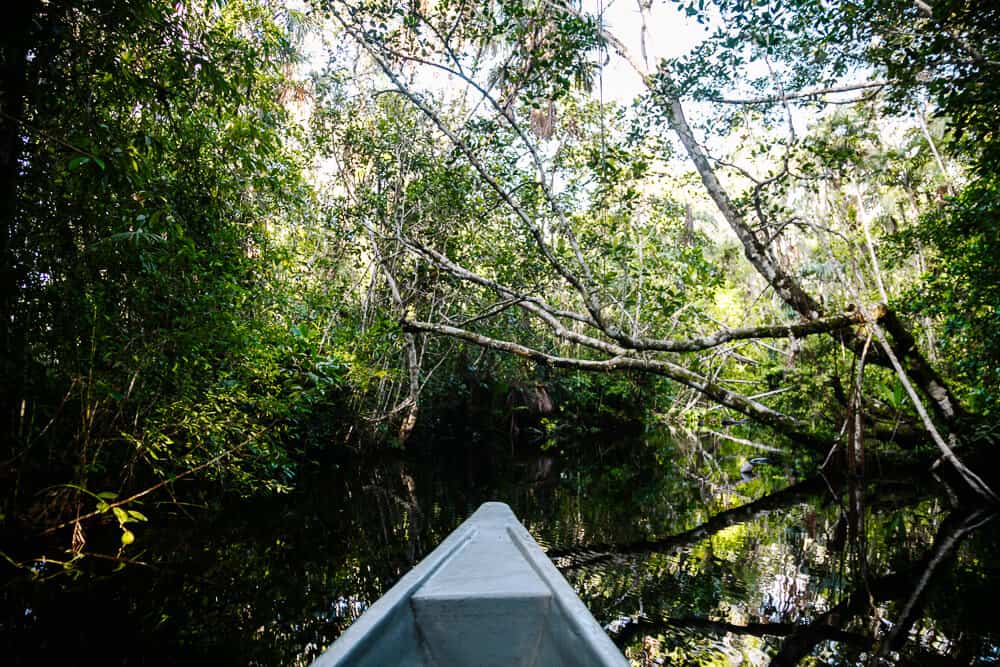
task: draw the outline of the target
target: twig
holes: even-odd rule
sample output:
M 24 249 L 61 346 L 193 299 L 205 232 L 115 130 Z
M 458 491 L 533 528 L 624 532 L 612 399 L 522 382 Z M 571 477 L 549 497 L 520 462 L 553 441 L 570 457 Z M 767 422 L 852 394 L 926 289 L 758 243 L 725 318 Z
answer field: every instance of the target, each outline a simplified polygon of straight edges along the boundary
M 47 535 L 73 524 L 102 514 L 113 508 L 121 506 L 145 496 L 165 486 L 213 465 L 225 457 L 237 451 L 268 431 L 269 427 L 253 435 L 231 448 L 226 450 L 210 460 L 176 475 L 166 480 L 161 481 L 146 489 L 124 499 L 111 503 L 104 510 L 97 510 L 50 528 L 42 532 L 41 535 Z
M 103 160 L 94 154 L 45 131 L 22 119 L 0 110 L 0 116 L 12 122 L 19 124 L 44 138 L 56 143 L 72 151 L 93 159 L 98 165 L 103 164 Z

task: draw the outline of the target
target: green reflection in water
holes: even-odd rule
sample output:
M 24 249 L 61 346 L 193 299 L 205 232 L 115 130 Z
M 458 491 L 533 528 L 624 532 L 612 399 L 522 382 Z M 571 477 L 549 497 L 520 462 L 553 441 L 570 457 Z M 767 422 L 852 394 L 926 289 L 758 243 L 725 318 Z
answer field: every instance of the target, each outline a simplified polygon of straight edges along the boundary
M 486 499 L 507 501 L 576 588 L 583 599 L 635 664 L 747 665 L 786 664 L 995 664 L 1000 658 L 1000 638 L 991 605 L 1000 593 L 998 529 L 985 513 L 949 511 L 912 470 L 888 470 L 864 485 L 820 478 L 797 479 L 797 462 L 773 457 L 747 475 L 739 471 L 760 452 L 737 443 L 661 434 L 625 440 L 594 440 L 557 451 L 512 453 L 508 443 L 466 445 L 459 437 L 413 447 L 410 452 L 365 456 L 344 451 L 340 459 L 328 461 L 292 495 L 242 503 L 222 502 L 218 507 L 162 518 L 138 537 L 144 549 L 133 557 L 148 564 L 114 572 L 98 559 L 90 563 L 95 577 L 58 577 L 45 584 L 16 579 L 3 588 L 4 653 L 16 664 L 185 664 L 306 665 L 372 602 Z

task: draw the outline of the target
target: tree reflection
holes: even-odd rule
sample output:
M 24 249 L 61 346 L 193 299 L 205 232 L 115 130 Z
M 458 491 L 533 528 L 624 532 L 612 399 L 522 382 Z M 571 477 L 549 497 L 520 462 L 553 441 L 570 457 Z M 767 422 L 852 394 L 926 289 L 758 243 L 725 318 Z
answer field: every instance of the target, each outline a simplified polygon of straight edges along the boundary
M 76 582 L 65 576 L 45 584 L 17 581 L 2 589 L 4 656 L 29 656 L 32 665 L 65 663 L 306 665 L 372 603 L 486 499 L 507 501 L 635 664 L 798 664 L 812 660 L 836 666 L 882 661 L 901 664 L 972 664 L 1000 654 L 992 602 L 1000 593 L 1000 539 L 986 512 L 946 511 L 915 468 L 883 468 L 880 480 L 864 482 L 815 476 L 789 485 L 784 464 L 769 466 L 748 483 L 740 483 L 741 445 L 722 440 L 693 443 L 662 437 L 623 441 L 593 439 L 562 451 L 510 453 L 508 442 L 486 445 L 457 437 L 411 444 L 409 452 L 344 453 L 321 464 L 295 495 L 228 505 L 206 516 L 168 518 L 139 536 L 145 550 L 138 559 L 156 566 L 112 571 L 116 563 L 89 558 L 92 577 Z M 98 641 L 113 628 L 117 642 Z
M 549 550 L 549 554 L 581 591 L 592 608 L 610 620 L 615 641 L 639 664 L 692 664 L 728 656 L 733 664 L 798 665 L 811 655 L 828 664 L 927 661 L 935 657 L 945 659 L 960 635 L 951 636 L 948 646 L 928 646 L 914 628 L 926 614 L 925 602 L 940 574 L 952 565 L 964 540 L 994 516 L 986 509 L 961 509 L 946 514 L 913 483 L 913 470 L 900 470 L 868 485 L 853 477 L 834 481 L 817 476 L 716 515 L 693 527 L 664 537 L 619 543 L 581 544 Z M 921 632 L 926 634 L 941 623 L 931 616 Z M 982 651 L 996 650 L 994 637 L 986 636 Z

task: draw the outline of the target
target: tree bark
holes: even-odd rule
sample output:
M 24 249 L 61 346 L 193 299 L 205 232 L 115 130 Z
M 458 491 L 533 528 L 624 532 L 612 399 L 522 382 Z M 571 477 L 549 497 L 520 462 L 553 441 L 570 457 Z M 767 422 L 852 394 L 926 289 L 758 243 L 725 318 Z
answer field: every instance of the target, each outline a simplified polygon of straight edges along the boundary
M 718 180 L 705 152 L 695 138 L 684 116 L 682 106 L 678 98 L 669 98 L 665 102 L 669 108 L 671 125 L 680 139 L 697 170 L 708 192 L 728 223 L 742 243 L 745 256 L 772 287 L 782 300 L 807 320 L 815 320 L 823 315 L 822 306 L 806 292 L 799 281 L 779 265 L 736 209 Z M 960 431 L 965 414 L 959 402 L 941 378 L 924 359 L 908 330 L 884 304 L 881 311 L 892 316 L 893 326 L 890 331 L 898 355 L 905 360 L 907 369 L 916 383 L 931 401 L 935 414 L 953 430 Z M 838 331 L 835 338 L 858 355 L 864 343 L 859 336 Z M 891 366 L 886 354 L 869 354 L 868 362 L 885 367 Z

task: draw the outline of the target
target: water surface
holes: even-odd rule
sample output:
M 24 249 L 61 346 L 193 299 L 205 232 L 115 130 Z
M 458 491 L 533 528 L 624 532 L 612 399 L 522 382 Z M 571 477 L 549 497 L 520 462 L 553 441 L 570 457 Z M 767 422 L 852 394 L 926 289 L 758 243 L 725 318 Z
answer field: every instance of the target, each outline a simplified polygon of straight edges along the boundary
M 178 664 L 305 665 L 483 501 L 507 501 L 634 664 L 723 665 L 983 665 L 1000 663 L 1000 623 L 992 605 L 1000 596 L 1000 534 L 991 514 L 977 509 L 954 509 L 921 468 L 901 469 L 875 460 L 863 478 L 805 477 L 811 465 L 773 453 L 749 475 L 739 471 L 761 451 L 731 441 L 662 432 L 619 438 L 602 436 L 549 449 L 453 435 L 399 450 L 365 454 L 345 449 L 312 468 L 293 494 L 181 511 L 168 505 L 146 507 L 153 521 L 139 528 L 126 566 L 94 557 L 87 576 L 60 575 L 57 565 L 39 567 L 39 582 L 17 575 L 3 589 L 4 652 L 16 664 Z

